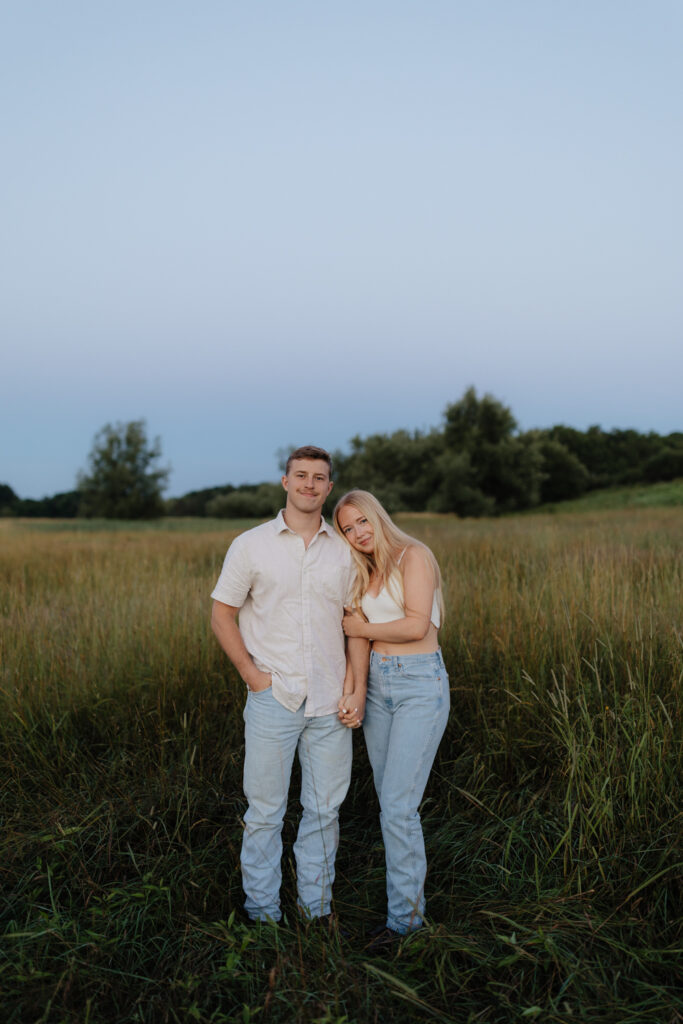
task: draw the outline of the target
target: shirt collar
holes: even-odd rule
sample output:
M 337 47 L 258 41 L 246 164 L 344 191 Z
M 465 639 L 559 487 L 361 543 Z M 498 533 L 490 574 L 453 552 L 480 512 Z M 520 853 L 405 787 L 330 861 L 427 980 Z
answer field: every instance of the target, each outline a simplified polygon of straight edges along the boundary
M 273 522 L 275 529 L 278 534 L 287 531 L 293 533 L 287 525 L 284 516 L 284 510 L 281 509 Z M 321 517 L 321 524 L 317 534 L 324 533 L 331 537 L 335 537 L 335 532 L 332 526 L 325 521 L 325 519 Z

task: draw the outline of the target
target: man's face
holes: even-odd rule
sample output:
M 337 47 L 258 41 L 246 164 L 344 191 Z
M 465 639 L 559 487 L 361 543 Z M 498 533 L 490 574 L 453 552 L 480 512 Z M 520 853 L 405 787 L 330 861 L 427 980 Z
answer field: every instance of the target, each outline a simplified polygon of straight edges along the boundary
M 324 460 L 312 459 L 296 459 L 291 462 L 289 471 L 282 479 L 282 483 L 287 495 L 287 505 L 293 507 L 300 512 L 315 512 L 320 510 L 332 488 L 333 484 L 329 476 L 329 466 Z

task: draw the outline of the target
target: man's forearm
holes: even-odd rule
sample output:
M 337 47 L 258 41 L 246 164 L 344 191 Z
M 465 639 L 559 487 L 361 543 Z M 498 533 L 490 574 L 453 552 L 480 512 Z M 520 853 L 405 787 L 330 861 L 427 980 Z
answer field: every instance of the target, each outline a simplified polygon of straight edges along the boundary
M 222 648 L 248 687 L 253 688 L 261 688 L 264 675 L 255 665 L 245 645 L 236 620 L 237 610 L 225 605 L 215 602 L 213 607 L 211 621 L 212 628 Z

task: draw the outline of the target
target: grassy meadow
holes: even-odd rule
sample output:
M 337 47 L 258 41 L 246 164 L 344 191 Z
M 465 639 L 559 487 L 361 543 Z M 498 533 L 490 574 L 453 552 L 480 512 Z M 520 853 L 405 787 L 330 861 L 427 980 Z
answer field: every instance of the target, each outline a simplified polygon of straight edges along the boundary
M 355 733 L 354 779 L 343 812 L 335 891 L 336 909 L 351 938 L 324 937 L 297 919 L 291 846 L 298 803 L 294 785 L 285 830 L 283 923 L 248 929 L 236 913 L 242 902 L 239 866 L 244 689 L 209 631 L 209 596 L 234 529 L 219 521 L 176 521 L 160 527 L 0 521 L 0 881 L 0 1003 L 2 1024 L 261 1021 L 330 1024 L 397 1021 L 675 1024 L 683 1020 L 681 736 L 683 510 L 679 507 L 595 509 L 555 513 L 478 521 L 426 516 L 403 517 L 402 525 L 431 545 L 443 569 L 448 616 L 440 637 L 452 687 L 452 714 L 422 807 L 430 870 L 427 881 L 428 926 L 379 957 L 367 955 L 363 933 L 384 911 L 384 864 L 376 801 L 361 733 Z

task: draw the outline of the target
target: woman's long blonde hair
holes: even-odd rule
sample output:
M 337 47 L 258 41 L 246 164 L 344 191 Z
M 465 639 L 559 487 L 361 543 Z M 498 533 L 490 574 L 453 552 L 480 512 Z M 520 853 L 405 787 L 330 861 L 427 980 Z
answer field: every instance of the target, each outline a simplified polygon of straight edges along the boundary
M 371 493 L 363 490 L 352 490 L 341 497 L 334 508 L 333 521 L 336 531 L 348 542 L 339 524 L 339 514 L 344 507 L 351 506 L 367 519 L 374 531 L 374 551 L 369 555 L 350 547 L 357 569 L 352 601 L 353 607 L 360 610 L 361 599 L 368 589 L 372 572 L 376 571 L 389 593 L 400 606 L 404 606 L 404 597 L 402 577 L 395 551 L 402 551 L 409 545 L 418 546 L 425 552 L 434 572 L 435 590 L 442 624 L 445 611 L 442 590 L 440 569 L 434 555 L 427 546 L 398 528 L 381 504 Z

